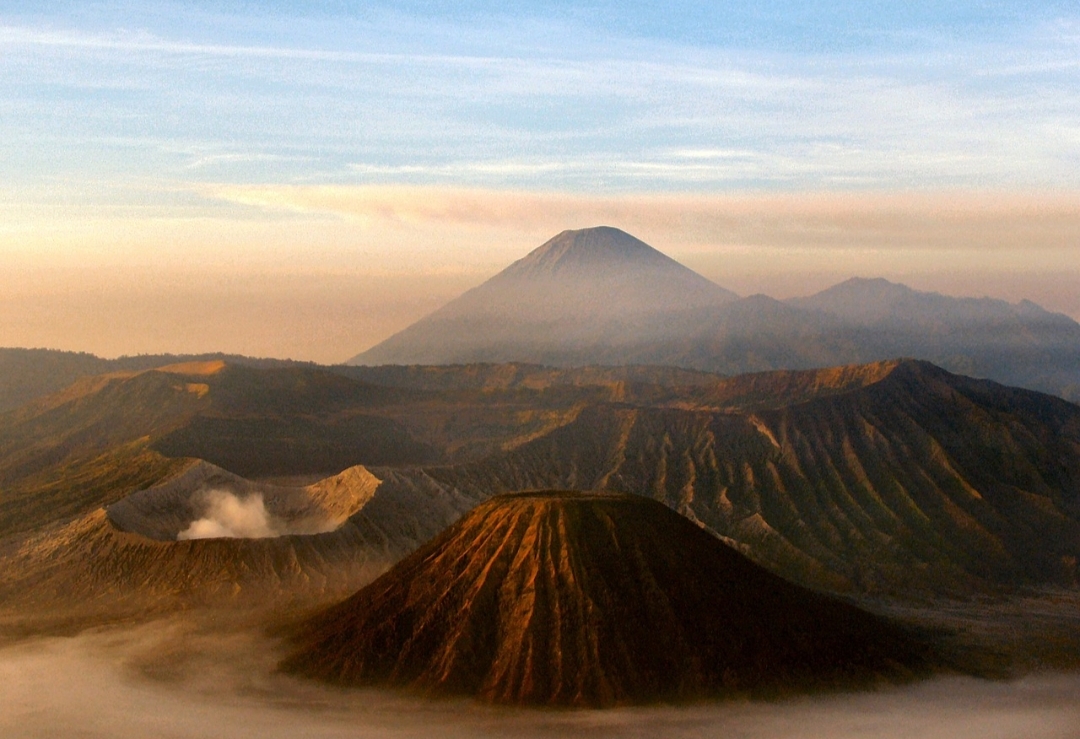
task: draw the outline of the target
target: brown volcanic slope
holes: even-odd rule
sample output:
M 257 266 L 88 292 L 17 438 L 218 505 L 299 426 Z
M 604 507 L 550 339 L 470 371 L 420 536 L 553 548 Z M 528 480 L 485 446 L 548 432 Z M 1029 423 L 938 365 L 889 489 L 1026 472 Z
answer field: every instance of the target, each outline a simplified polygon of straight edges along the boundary
M 22 539 L 11 540 L 0 571 L 0 602 L 24 614 L 96 618 L 119 614 L 149 615 L 199 605 L 253 606 L 262 609 L 305 607 L 343 597 L 371 579 L 420 544 L 390 521 L 371 517 L 363 509 L 381 482 L 366 469 L 358 466 L 302 488 L 255 483 L 204 462 L 191 460 L 181 473 L 158 485 L 132 494 L 116 503 Z M 177 540 L 177 535 L 207 511 L 198 498 L 206 490 L 228 491 L 242 498 L 256 493 L 263 497 L 274 535 L 258 538 L 217 538 Z
M 496 702 L 583 706 L 685 699 L 732 692 L 849 684 L 880 677 L 899 678 L 927 665 L 922 649 L 904 633 L 879 618 L 776 577 L 666 507 L 640 497 L 608 494 L 530 493 L 498 497 L 482 505 L 359 593 L 304 623 L 296 652 L 283 664 L 286 669 L 341 683 L 398 685 L 440 692 L 465 693 Z
M 60 391 L 82 378 L 111 373 L 133 373 L 182 362 L 205 361 L 220 361 L 263 368 L 298 366 L 313 366 L 312 363 L 221 354 L 189 355 L 142 355 L 105 359 L 88 353 L 56 350 L 0 347 L 0 413 L 15 409 L 35 399 Z
M 0 417 L 0 603 L 107 611 L 116 604 L 152 609 L 182 603 L 322 600 L 356 590 L 489 495 L 487 491 L 446 491 L 419 468 L 375 468 L 377 479 L 358 466 L 304 489 L 320 469 L 332 473 L 354 462 L 419 462 L 433 455 L 478 457 L 507 445 L 516 446 L 571 421 L 586 405 L 619 397 L 672 397 L 673 391 L 658 384 L 673 379 L 712 382 L 710 376 L 655 368 L 569 371 L 535 367 L 400 368 L 406 376 L 372 384 L 310 367 L 258 369 L 210 361 L 92 377 Z M 176 542 L 176 535 L 198 517 L 202 495 L 212 490 L 262 495 L 280 537 Z M 323 501 L 313 508 L 305 503 L 314 493 Z M 193 455 L 228 466 L 226 471 Z
M 234 592 L 299 601 L 352 592 L 494 494 L 527 489 L 617 490 L 659 500 L 735 545 L 755 561 L 806 586 L 851 593 L 950 594 L 1043 585 L 1077 586 L 1080 555 L 1080 407 L 1051 397 L 950 374 L 924 362 L 896 361 L 871 365 L 724 378 L 646 370 L 548 370 L 515 366 L 401 368 L 393 389 L 303 372 L 231 379 L 252 397 L 240 400 L 225 368 L 213 375 L 159 373 L 102 381 L 102 388 L 56 402 L 0 427 L 0 444 L 14 444 L 0 460 L 0 604 L 59 595 L 54 604 L 144 593 L 195 601 L 229 599 Z M 337 505 L 343 524 L 332 532 L 253 540 L 162 542 L 191 520 L 174 495 L 197 470 L 194 460 L 165 457 L 142 422 L 161 416 L 166 430 L 183 427 L 189 414 L 240 421 L 267 418 L 287 429 L 297 414 L 333 430 L 342 416 L 379 416 L 420 441 L 445 450 L 451 439 L 483 439 L 482 448 L 498 450 L 467 463 L 428 466 L 370 467 L 374 488 L 344 493 Z M 262 489 L 274 501 L 267 484 L 298 485 L 302 482 L 258 479 L 235 483 L 239 491 Z M 44 465 L 22 477 L 4 477 L 28 462 Z M 266 458 L 252 433 L 250 459 Z M 381 400 L 390 389 L 406 393 L 403 400 Z M 341 381 L 345 395 L 320 391 Z
M 413 465 L 476 459 L 540 436 L 572 420 L 587 405 L 614 399 L 668 399 L 677 395 L 667 384 L 715 382 L 715 376 L 656 368 L 560 370 L 510 365 L 448 368 L 398 368 L 355 378 L 321 367 L 240 367 L 217 361 L 181 363 L 139 372 L 120 372 L 84 378 L 69 387 L 0 416 L 0 538 L 80 515 L 181 472 L 187 458 L 200 458 L 246 477 L 328 476 L 354 465 Z M 367 368 L 339 368 L 360 373 Z
M 362 462 L 379 464 L 412 463 L 437 460 L 438 452 L 411 437 L 400 424 L 371 410 L 384 405 L 411 401 L 419 393 L 369 385 L 322 370 L 308 368 L 256 369 L 216 361 L 173 365 L 142 372 L 117 373 L 83 379 L 64 390 L 0 416 L 0 538 L 76 516 L 180 472 L 186 457 L 200 457 L 239 474 L 259 476 L 333 473 Z
M 732 379 L 700 392 L 701 406 L 682 400 L 676 409 L 605 403 L 585 409 L 573 422 L 501 456 L 450 470 L 431 470 L 431 475 L 449 488 L 500 491 L 547 488 L 610 489 L 655 498 L 742 547 L 757 561 L 804 584 L 829 589 L 869 592 L 952 591 L 1029 584 L 1078 585 L 1080 550 L 1080 407 L 1046 395 L 957 376 L 926 363 L 907 361 L 835 370 L 769 374 Z M 793 393 L 790 404 L 781 404 L 782 391 Z M 764 390 L 771 385 L 777 394 L 771 399 Z

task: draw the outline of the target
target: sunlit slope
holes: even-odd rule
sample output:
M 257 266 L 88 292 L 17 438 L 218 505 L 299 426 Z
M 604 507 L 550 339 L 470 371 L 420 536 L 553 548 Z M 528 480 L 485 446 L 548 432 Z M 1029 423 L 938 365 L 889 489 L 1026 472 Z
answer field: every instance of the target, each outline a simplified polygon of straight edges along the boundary
M 203 376 L 186 377 L 160 371 L 137 374 L 122 373 L 84 379 L 62 392 L 37 401 L 0 417 L 0 535 L 29 531 L 112 502 L 129 493 L 180 470 L 188 462 L 165 457 L 150 448 L 151 435 L 176 427 L 209 405 Z
M 104 374 L 121 368 L 113 367 L 109 361 L 87 353 L 66 352 L 38 349 L 0 348 L 0 413 L 16 408 L 36 398 L 50 394 L 70 385 L 81 377 Z
M 333 371 L 376 385 L 443 393 L 487 393 L 520 391 L 541 391 L 556 388 L 601 387 L 621 392 L 625 389 L 662 388 L 679 391 L 698 386 L 710 386 L 724 379 L 715 374 L 667 366 L 651 365 L 636 365 L 563 367 L 511 362 L 507 363 L 475 363 L 455 365 L 354 365 L 334 366 Z
M 958 376 L 922 362 L 900 360 L 867 365 L 724 378 L 677 373 L 669 386 L 662 372 L 557 371 L 492 366 L 437 369 L 433 380 L 424 369 L 403 370 L 413 384 L 444 384 L 450 389 L 389 388 L 303 373 L 231 380 L 247 390 L 227 390 L 228 367 L 203 375 L 164 372 L 96 381 L 105 385 L 19 416 L 41 435 L 24 434 L 4 463 L 40 466 L 0 488 L 5 535 L 0 538 L 0 580 L 8 599 L 80 592 L 138 598 L 140 592 L 205 603 L 234 597 L 233 591 L 298 602 L 360 586 L 494 494 L 533 489 L 613 490 L 660 500 L 777 573 L 808 586 L 851 593 L 947 594 L 1044 585 L 1076 586 L 1080 553 L 1080 407 L 1049 396 Z M 442 453 L 442 464 L 367 465 L 374 487 L 339 498 L 335 532 L 210 543 L 167 541 L 191 522 L 198 473 L 207 463 L 162 454 L 160 440 L 190 427 L 191 418 L 274 419 L 279 428 L 293 428 L 294 417 L 316 420 L 332 436 L 341 417 L 373 416 Z M 146 417 L 168 421 L 151 435 L 124 440 L 145 430 L 126 415 L 126 401 L 108 405 L 104 393 L 118 393 L 127 384 L 149 399 L 156 392 L 173 400 L 171 416 L 157 407 Z M 241 479 L 229 468 L 220 471 L 239 494 L 263 492 L 272 503 L 275 486 L 309 483 L 254 476 Z M 240 436 L 253 461 L 278 456 L 279 437 Z M 446 455 L 453 439 L 466 439 L 474 452 L 458 463 Z M 112 436 L 102 420 L 114 418 L 125 433 Z M 72 435 L 51 439 L 52 428 L 70 428 Z M 227 450 L 240 443 L 223 434 L 220 444 Z M 362 460 L 372 447 L 348 446 Z M 297 444 L 321 444 L 318 434 Z
M 367 412 L 376 405 L 399 402 L 403 391 L 376 387 L 328 372 L 306 368 L 258 369 L 213 362 L 179 364 L 137 373 L 116 373 L 83 379 L 66 389 L 0 416 L 0 535 L 29 530 L 59 519 L 65 511 L 75 514 L 112 502 L 177 470 L 178 459 L 202 458 L 244 475 L 330 474 L 359 463 L 429 462 L 438 456 L 428 446 L 413 439 L 402 426 L 391 419 Z
M 598 494 L 538 493 L 498 497 L 485 503 L 359 593 L 298 627 L 298 650 L 284 663 L 288 669 L 344 684 L 388 684 L 441 692 L 464 693 L 497 702 L 585 706 L 691 698 L 737 691 L 845 684 L 881 677 L 902 677 L 925 664 L 914 642 L 890 624 L 844 603 L 801 589 L 769 573 L 664 506 L 639 497 Z
M 433 368 L 442 379 L 375 378 L 381 385 L 310 367 L 258 369 L 211 360 L 176 364 L 140 372 L 119 372 L 84 378 L 65 389 L 0 416 L 0 539 L 74 518 L 182 472 L 198 457 L 247 477 L 331 475 L 354 464 L 417 464 L 480 457 L 540 436 L 572 420 L 583 407 L 600 401 L 628 397 L 668 398 L 676 391 L 657 383 L 676 377 L 709 383 L 711 376 L 663 369 L 574 371 L 488 366 L 459 367 L 446 377 L 446 368 Z
M 501 490 L 557 487 L 624 491 L 658 499 L 743 547 L 758 561 L 811 585 L 864 591 L 966 588 L 997 584 L 1046 583 L 1076 584 L 1080 549 L 1080 408 L 1052 397 L 952 375 L 929 364 L 911 361 L 894 364 L 878 381 L 786 406 L 734 412 L 606 405 L 587 409 L 572 423 L 507 455 L 457 469 L 431 472 L 449 485 Z M 771 374 L 752 380 L 758 392 Z M 791 376 L 777 375 L 779 385 L 790 385 Z M 821 375 L 808 372 L 805 378 L 812 385 Z

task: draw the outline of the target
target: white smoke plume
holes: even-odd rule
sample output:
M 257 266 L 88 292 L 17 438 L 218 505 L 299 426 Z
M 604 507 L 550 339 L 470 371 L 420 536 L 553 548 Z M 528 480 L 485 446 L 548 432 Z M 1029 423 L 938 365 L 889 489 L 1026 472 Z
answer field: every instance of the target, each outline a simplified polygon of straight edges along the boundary
M 203 516 L 192 523 L 177 535 L 177 540 L 217 538 L 264 538 L 277 536 L 281 533 L 274 519 L 266 510 L 262 494 L 254 493 L 242 498 L 226 490 L 209 490 L 201 495 L 205 507 Z

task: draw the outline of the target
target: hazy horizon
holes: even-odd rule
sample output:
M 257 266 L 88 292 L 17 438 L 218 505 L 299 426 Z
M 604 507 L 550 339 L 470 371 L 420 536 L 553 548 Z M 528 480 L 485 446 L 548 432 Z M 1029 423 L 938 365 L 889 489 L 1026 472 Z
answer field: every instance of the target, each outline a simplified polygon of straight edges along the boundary
M 954 3 L 947 7 L 881 3 L 733 3 L 720 9 L 685 1 L 659 8 L 606 2 L 531 4 L 379 2 L 355 10 L 327 0 L 238 3 L 107 0 L 93 4 L 11 1 L 0 8 L 0 234 L 0 345 L 86 350 L 102 355 L 220 351 L 336 362 L 371 346 L 480 282 L 564 229 L 612 224 L 631 233 L 728 289 L 783 298 L 810 294 L 852 276 L 879 277 L 951 295 L 1028 299 L 1080 319 L 1080 96 L 1080 14 L 1071 3 Z
M 192 354 L 216 352 L 338 363 L 380 342 L 489 278 L 548 239 L 538 235 L 527 245 L 522 235 L 501 241 L 498 234 L 484 238 L 473 253 L 491 254 L 482 264 L 436 264 L 430 269 L 401 266 L 366 269 L 304 265 L 302 255 L 289 255 L 279 264 L 253 263 L 239 267 L 186 265 L 137 259 L 126 265 L 112 258 L 81 264 L 15 262 L 0 278 L 0 345 L 90 352 L 105 357 L 159 353 Z M 1043 248 L 1019 249 L 984 247 L 970 242 L 955 247 L 865 247 L 852 244 L 847 232 L 829 243 L 801 246 L 788 243 L 792 232 L 819 228 L 828 232 L 830 217 L 814 216 L 753 226 L 773 239 L 772 243 L 714 245 L 683 239 L 667 250 L 654 239 L 643 239 L 712 281 L 743 296 L 765 294 L 778 299 L 807 296 L 853 277 L 882 277 L 917 289 L 959 297 L 992 297 L 1014 302 L 1028 300 L 1080 320 L 1080 269 L 1074 272 L 1066 258 L 1074 257 L 1066 247 L 1053 243 Z M 1042 230 L 1045 241 L 1060 242 L 1068 224 L 1039 229 L 1031 218 L 990 218 L 976 230 L 986 233 L 998 227 L 1022 233 Z M 925 212 L 915 219 L 922 230 L 937 230 L 926 240 L 942 242 L 959 228 L 944 221 L 927 229 Z M 882 233 L 871 224 L 851 228 L 873 233 L 868 238 L 880 241 Z M 979 266 L 983 247 L 1000 263 Z M 448 229 L 432 228 L 432 235 L 445 236 Z M 412 243 L 427 243 L 419 232 Z M 515 252 L 503 243 L 522 244 Z M 636 235 L 649 232 L 647 228 L 631 230 Z

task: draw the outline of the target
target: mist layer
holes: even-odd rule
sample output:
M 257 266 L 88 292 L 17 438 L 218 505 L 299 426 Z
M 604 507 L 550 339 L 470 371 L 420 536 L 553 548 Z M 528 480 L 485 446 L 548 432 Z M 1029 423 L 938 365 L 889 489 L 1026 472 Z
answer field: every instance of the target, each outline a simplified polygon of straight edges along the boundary
M 1080 724 L 1080 674 L 1041 674 L 1008 683 L 962 678 L 937 679 L 903 688 L 856 694 L 806 698 L 774 703 L 734 702 L 688 706 L 561 712 L 492 708 L 461 701 L 425 701 L 394 693 L 327 689 L 272 673 L 276 645 L 245 633 L 201 635 L 188 624 L 174 621 L 126 631 L 105 631 L 72 638 L 50 638 L 0 647 L 0 734 L 12 738 L 71 736 L 125 739 L 148 736 L 191 737 L 432 737 L 525 737 L 531 739 L 585 734 L 602 737 L 684 737 L 731 736 L 748 738 L 826 739 L 916 737 L 931 739 L 1004 739 L 1008 737 L 1072 738 Z

